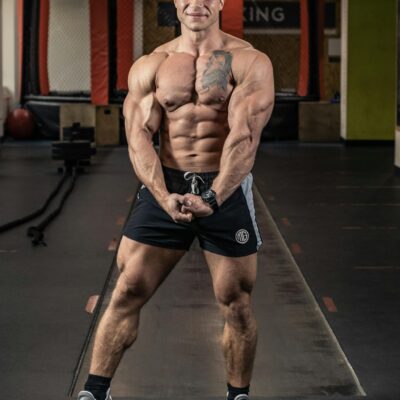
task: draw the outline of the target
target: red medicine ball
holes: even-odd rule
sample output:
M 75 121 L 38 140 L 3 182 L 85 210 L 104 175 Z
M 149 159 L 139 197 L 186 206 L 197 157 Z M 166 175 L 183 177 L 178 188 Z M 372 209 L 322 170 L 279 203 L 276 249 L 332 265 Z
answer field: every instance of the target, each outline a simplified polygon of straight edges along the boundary
M 28 109 L 18 108 L 8 114 L 6 122 L 6 127 L 8 132 L 13 138 L 18 139 L 28 139 L 32 138 L 35 129 L 35 125 L 32 113 Z

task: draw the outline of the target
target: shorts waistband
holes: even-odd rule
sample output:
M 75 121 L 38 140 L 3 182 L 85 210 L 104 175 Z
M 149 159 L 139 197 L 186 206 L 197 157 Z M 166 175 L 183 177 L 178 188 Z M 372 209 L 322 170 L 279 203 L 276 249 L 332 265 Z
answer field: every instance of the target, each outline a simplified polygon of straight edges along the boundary
M 184 179 L 185 174 L 187 174 L 191 173 L 196 175 L 199 176 L 205 180 L 213 179 L 218 175 L 219 171 L 206 172 L 186 171 L 179 170 L 168 167 L 167 167 L 163 165 L 162 168 L 165 176 L 178 179 Z
M 218 175 L 219 171 L 207 172 L 200 172 L 184 171 L 162 166 L 163 171 L 166 184 L 168 189 L 178 192 L 187 193 L 191 192 L 192 193 L 198 194 L 205 190 L 210 188 L 214 179 Z

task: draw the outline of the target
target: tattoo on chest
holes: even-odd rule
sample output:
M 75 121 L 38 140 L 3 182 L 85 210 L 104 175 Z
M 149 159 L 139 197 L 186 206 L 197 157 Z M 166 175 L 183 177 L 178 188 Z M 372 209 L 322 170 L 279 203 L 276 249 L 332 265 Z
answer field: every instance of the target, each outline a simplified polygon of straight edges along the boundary
M 212 53 L 209 59 L 205 70 L 202 77 L 202 84 L 204 89 L 210 90 L 214 86 L 216 86 L 226 91 L 228 83 L 228 77 L 231 69 L 232 59 L 232 55 L 229 53 L 222 50 L 217 50 Z

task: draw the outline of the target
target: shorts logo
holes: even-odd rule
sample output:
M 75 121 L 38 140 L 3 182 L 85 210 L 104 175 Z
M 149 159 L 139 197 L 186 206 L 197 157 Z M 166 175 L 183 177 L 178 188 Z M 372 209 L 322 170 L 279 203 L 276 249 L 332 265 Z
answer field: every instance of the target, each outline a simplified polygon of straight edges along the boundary
M 235 237 L 236 241 L 240 244 L 244 244 L 248 242 L 250 236 L 248 231 L 244 229 L 241 229 L 236 232 Z

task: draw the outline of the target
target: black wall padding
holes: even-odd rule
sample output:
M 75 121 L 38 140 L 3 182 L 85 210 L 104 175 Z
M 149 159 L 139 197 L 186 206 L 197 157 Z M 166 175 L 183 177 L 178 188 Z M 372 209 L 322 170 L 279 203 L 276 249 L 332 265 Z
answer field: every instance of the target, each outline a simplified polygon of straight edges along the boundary
M 319 72 L 318 49 L 318 40 L 319 42 L 317 25 L 318 23 L 318 11 L 316 1 L 312 0 L 308 2 L 309 21 L 310 55 L 309 53 L 310 61 L 310 67 L 309 90 L 308 92 L 310 96 L 315 96 L 319 97 Z
M 38 60 L 39 28 L 39 18 L 40 0 L 24 1 L 24 35 L 23 40 L 24 46 L 23 50 L 22 93 L 22 98 L 23 100 L 25 95 L 35 94 L 35 95 L 40 93 L 39 81 Z

